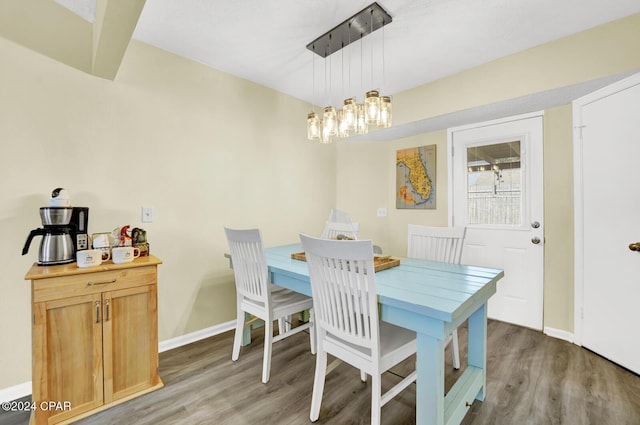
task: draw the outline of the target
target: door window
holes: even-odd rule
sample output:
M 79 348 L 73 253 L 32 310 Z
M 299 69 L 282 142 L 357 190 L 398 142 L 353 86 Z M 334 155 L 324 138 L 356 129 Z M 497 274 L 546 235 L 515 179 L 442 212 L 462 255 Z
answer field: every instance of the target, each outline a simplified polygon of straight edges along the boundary
M 522 215 L 523 207 L 521 156 L 521 144 L 519 140 L 480 146 L 467 147 L 467 224 L 476 225 L 522 225 L 523 219 Z

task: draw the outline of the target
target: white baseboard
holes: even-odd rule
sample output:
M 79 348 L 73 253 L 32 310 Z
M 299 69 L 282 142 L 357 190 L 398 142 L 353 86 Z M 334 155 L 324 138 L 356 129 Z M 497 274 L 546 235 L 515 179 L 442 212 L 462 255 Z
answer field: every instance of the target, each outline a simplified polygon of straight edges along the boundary
M 10 387 L 4 389 L 0 389 L 0 402 L 4 403 L 5 402 L 12 401 L 30 395 L 32 392 L 32 385 L 31 381 L 27 382 Z
M 575 338 L 573 333 L 563 330 L 553 328 L 549 327 L 544 327 L 543 333 L 547 335 L 555 338 L 564 340 L 573 343 L 575 342 Z
M 236 321 L 233 320 L 228 322 L 220 324 L 207 328 L 196 331 L 167 340 L 159 342 L 159 352 L 167 351 L 182 346 L 216 335 L 235 329 Z
M 163 352 L 207 338 L 231 330 L 235 328 L 236 321 L 233 320 L 228 322 L 217 325 L 163 341 L 158 344 L 158 348 L 159 352 Z M 12 401 L 32 394 L 32 383 L 30 381 L 0 390 L 0 402 Z

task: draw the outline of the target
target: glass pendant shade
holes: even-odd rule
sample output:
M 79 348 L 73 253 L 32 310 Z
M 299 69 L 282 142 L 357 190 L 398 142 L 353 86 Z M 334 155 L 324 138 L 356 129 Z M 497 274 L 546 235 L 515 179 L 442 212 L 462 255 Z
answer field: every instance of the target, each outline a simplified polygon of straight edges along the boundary
M 322 126 L 320 140 L 321 143 L 326 144 L 332 143 L 332 136 L 326 132 L 324 130 L 324 126 Z
M 308 114 L 307 122 L 308 140 L 316 140 L 320 139 L 321 129 L 321 122 L 317 113 L 313 112 Z
M 391 96 L 381 96 L 380 112 L 378 126 L 381 128 L 387 128 L 391 126 L 392 122 L 392 111 Z
M 377 125 L 379 117 L 380 109 L 380 101 L 379 92 L 376 90 L 372 90 L 367 92 L 365 96 L 365 117 L 367 124 L 373 124 Z
M 355 133 L 360 135 L 361 134 L 367 134 L 368 128 L 366 121 L 365 114 L 365 107 L 362 103 L 357 105 L 356 122 Z
M 344 101 L 343 109 L 344 113 L 344 119 L 346 123 L 347 130 L 354 130 L 355 128 L 356 122 L 357 106 L 355 98 L 349 98 Z
M 329 106 L 324 108 L 323 121 L 322 119 L 323 125 L 323 133 L 325 133 L 329 136 L 333 136 L 337 134 L 337 115 L 335 107 Z
M 347 123 L 345 119 L 345 111 L 341 109 L 341 110 L 338 111 L 338 134 L 337 132 L 338 137 L 343 138 L 348 137 L 349 135 L 349 129 Z

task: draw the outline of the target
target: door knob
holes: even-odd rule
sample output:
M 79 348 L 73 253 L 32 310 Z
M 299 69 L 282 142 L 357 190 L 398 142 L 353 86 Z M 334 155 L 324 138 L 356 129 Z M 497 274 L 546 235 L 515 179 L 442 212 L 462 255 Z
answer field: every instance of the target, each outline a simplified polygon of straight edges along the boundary
M 536 236 L 532 238 L 531 241 L 534 244 L 539 244 L 541 241 L 542 240 L 538 237 Z
M 629 245 L 629 249 L 632 251 L 640 251 L 640 242 L 634 242 L 636 243 L 632 243 Z
M 536 221 L 534 221 L 531 223 L 531 227 L 535 229 L 539 228 L 540 226 L 540 222 Z

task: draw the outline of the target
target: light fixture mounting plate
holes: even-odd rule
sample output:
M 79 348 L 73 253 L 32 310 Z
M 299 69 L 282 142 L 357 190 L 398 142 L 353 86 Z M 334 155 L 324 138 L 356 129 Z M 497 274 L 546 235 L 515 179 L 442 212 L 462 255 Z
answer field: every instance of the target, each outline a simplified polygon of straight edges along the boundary
M 324 58 L 340 50 L 355 41 L 392 22 L 392 18 L 376 1 L 325 33 L 308 44 L 306 48 L 319 55 Z

